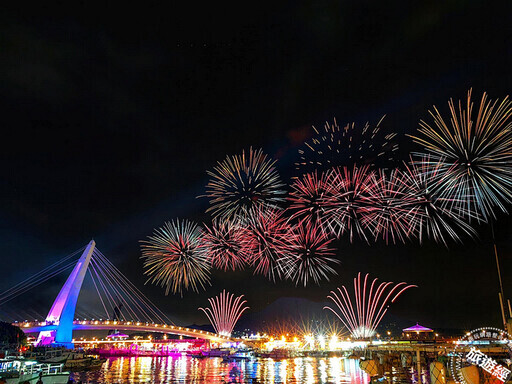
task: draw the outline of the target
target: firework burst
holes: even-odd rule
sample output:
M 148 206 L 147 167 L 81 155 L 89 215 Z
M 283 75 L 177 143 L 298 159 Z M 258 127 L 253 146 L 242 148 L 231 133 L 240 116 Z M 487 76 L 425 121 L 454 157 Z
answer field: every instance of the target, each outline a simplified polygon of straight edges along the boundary
M 282 271 L 280 261 L 286 253 L 290 228 L 283 211 L 279 209 L 270 207 L 252 209 L 247 218 L 244 233 L 250 255 L 250 263 L 255 269 L 255 274 L 261 274 L 273 281 L 282 276 Z
M 361 217 L 361 225 L 366 228 L 372 233 L 375 240 L 382 238 L 387 243 L 391 240 L 394 244 L 398 241 L 403 242 L 413 234 L 412 227 L 412 221 L 416 218 L 413 204 L 417 202 L 406 188 L 406 184 L 402 182 L 400 171 L 394 170 L 388 173 L 380 170 L 377 174 L 373 174 L 367 199 L 366 209 L 362 210 Z
M 239 296 L 235 298 L 234 295 L 223 290 L 218 296 L 208 299 L 211 308 L 198 308 L 205 313 L 217 334 L 230 337 L 238 320 L 241 316 L 249 307 L 245 306 L 246 300 L 242 300 L 243 295 Z
M 469 89 L 465 106 L 460 100 L 457 107 L 452 98 L 448 103 L 450 111 L 449 122 L 445 120 L 435 106 L 433 111 L 429 111 L 433 121 L 433 125 L 421 120 L 418 136 L 412 136 L 415 142 L 422 144 L 436 165 L 438 161 L 443 165 L 440 171 L 446 173 L 443 188 L 452 192 L 456 196 L 456 200 L 463 202 L 465 211 L 474 212 L 474 215 L 485 220 L 495 215 L 492 209 L 496 206 L 506 213 L 505 204 L 512 203 L 512 102 L 506 97 L 501 101 L 488 100 L 486 92 L 482 97 L 476 116 L 473 111 L 472 91 Z
M 384 164 L 394 163 L 393 154 L 398 149 L 398 145 L 392 142 L 397 133 L 384 133 L 381 129 L 382 117 L 375 127 L 371 127 L 368 121 L 361 130 L 354 123 L 348 124 L 341 128 L 335 118 L 332 124 L 326 122 L 322 130 L 313 127 L 314 133 L 313 137 L 305 143 L 305 148 L 299 150 L 300 160 L 296 164 L 296 169 L 306 173 L 318 169 L 327 169 L 337 166 L 352 166 L 356 164 L 366 164 L 373 165 L 377 162 Z
M 248 152 L 243 151 L 241 155 L 228 156 L 211 171 L 206 171 L 211 178 L 206 187 L 206 195 L 210 200 L 210 206 L 206 212 L 212 212 L 213 216 L 228 218 L 238 216 L 246 216 L 252 208 L 278 204 L 284 201 L 284 197 L 286 193 L 283 189 L 284 185 L 281 180 L 275 166 L 276 161 L 268 158 L 261 149 L 257 150 L 250 148 Z
M 291 213 L 290 220 L 298 219 L 299 221 L 316 222 L 323 222 L 326 216 L 324 204 L 326 202 L 329 191 L 332 190 L 327 183 L 327 176 L 321 172 L 319 176 L 316 170 L 315 172 L 303 175 L 301 178 L 295 180 L 291 185 L 291 191 L 288 199 L 290 203 L 288 208 Z
M 330 247 L 333 240 L 327 236 L 318 223 L 307 223 L 303 222 L 295 226 L 290 233 L 288 245 L 288 249 L 284 257 L 279 260 L 286 278 L 289 278 L 294 281 L 296 285 L 301 284 L 306 286 L 311 279 L 318 285 L 323 278 L 329 281 L 329 274 L 338 274 L 329 264 L 335 264 L 340 262 L 330 256 L 335 256 L 335 249 Z
M 444 183 L 442 179 L 451 173 L 450 169 L 446 172 L 439 172 L 446 169 L 444 164 L 439 162 L 435 163 L 428 157 L 406 163 L 401 179 L 405 189 L 413 199 L 410 206 L 412 210 L 410 214 L 414 218 L 410 221 L 411 229 L 421 244 L 426 237 L 447 246 L 446 235 L 456 241 L 461 241 L 459 233 L 463 233 L 472 237 L 476 235 L 475 230 L 464 220 L 467 214 L 463 209 L 463 205 L 450 195 L 450 191 L 443 190 Z
M 198 292 L 198 286 L 204 288 L 210 281 L 210 265 L 207 254 L 201 243 L 202 230 L 196 224 L 186 220 L 165 222 L 163 227 L 154 230 L 153 235 L 148 237 L 147 241 L 142 241 L 141 249 L 144 262 L 145 274 L 148 278 L 148 282 L 157 284 L 166 288 L 166 295 L 171 291 L 182 295 L 184 289 L 191 289 Z
M 368 209 L 367 204 L 372 183 L 372 172 L 369 171 L 369 166 L 357 167 L 354 166 L 353 171 L 346 167 L 336 167 L 327 172 L 327 181 L 328 189 L 324 203 L 326 214 L 326 221 L 328 226 L 335 235 L 339 237 L 347 233 L 351 242 L 356 234 L 360 237 L 368 241 L 367 236 L 360 222 L 361 216 L 364 211 Z
M 406 290 L 417 286 L 413 285 L 408 285 L 404 282 L 394 284 L 391 282 L 382 282 L 377 286 L 377 277 L 373 280 L 367 292 L 368 274 L 366 274 L 362 283 L 361 278 L 361 272 L 354 279 L 354 300 L 352 300 L 346 287 L 337 288 L 337 291 L 331 291 L 331 295 L 327 296 L 335 305 L 334 309 L 328 306 L 324 307 L 334 313 L 351 333 L 352 337 L 357 338 L 368 338 L 374 335 L 377 327 L 391 304 Z
M 203 234 L 202 240 L 212 264 L 214 268 L 220 269 L 225 271 L 230 270 L 243 269 L 246 264 L 249 257 L 247 250 L 247 242 L 243 232 L 239 224 L 227 219 L 218 218 L 213 220 L 211 228 L 205 225 L 206 229 Z

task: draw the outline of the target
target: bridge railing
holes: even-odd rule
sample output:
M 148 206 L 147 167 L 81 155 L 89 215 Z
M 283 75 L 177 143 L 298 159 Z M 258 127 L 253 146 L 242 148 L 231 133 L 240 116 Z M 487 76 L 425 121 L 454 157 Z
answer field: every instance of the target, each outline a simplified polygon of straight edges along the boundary
M 169 333 L 175 333 L 185 332 L 195 334 L 198 336 L 203 336 L 214 337 L 219 339 L 230 340 L 228 336 L 216 334 L 211 332 L 174 325 L 152 323 L 146 322 L 128 321 L 106 320 L 76 320 L 72 323 L 75 325 L 92 326 L 110 326 L 114 327 L 119 326 L 119 327 L 128 326 L 131 328 L 135 328 L 139 327 L 148 329 L 149 328 L 153 328 L 160 332 L 165 329 L 169 329 Z M 54 323 L 45 321 L 39 322 L 36 321 L 32 322 L 25 321 L 27 322 L 16 323 L 14 324 L 22 328 L 26 328 L 50 326 L 54 326 L 58 325 L 58 321 Z

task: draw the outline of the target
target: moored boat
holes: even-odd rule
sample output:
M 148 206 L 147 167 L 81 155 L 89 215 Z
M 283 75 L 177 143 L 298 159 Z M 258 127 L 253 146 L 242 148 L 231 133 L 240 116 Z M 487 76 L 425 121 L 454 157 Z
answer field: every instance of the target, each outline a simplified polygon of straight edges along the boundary
M 63 364 L 49 364 L 39 363 L 34 360 L 28 360 L 21 358 L 7 358 L 0 360 L 0 379 L 4 380 L 6 384 L 19 384 L 27 382 L 33 384 L 40 380 L 45 384 L 67 384 L 69 379 L 69 372 L 63 371 Z

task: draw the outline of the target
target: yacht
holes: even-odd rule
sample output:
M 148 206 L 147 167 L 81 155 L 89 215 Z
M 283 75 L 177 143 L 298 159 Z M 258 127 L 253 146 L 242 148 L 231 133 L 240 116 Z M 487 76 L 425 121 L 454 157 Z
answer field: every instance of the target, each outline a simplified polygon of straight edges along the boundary
M 18 357 L 12 358 L 0 359 L 0 379 L 4 380 L 6 384 L 19 384 L 27 382 L 34 384 L 40 379 L 46 384 L 67 384 L 69 380 L 69 372 L 63 372 L 63 364 L 51 364 L 39 363 L 34 360 L 28 360 Z

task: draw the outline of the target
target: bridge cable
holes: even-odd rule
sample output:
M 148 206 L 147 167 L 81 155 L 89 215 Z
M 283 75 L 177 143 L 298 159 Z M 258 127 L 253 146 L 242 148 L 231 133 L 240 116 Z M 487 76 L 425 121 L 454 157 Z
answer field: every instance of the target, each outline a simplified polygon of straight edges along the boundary
M 162 323 L 173 323 L 167 316 L 136 287 L 119 269 L 98 250 L 97 250 L 100 258 L 116 272 L 125 283 L 132 292 L 141 300 L 148 310 L 152 312 Z

